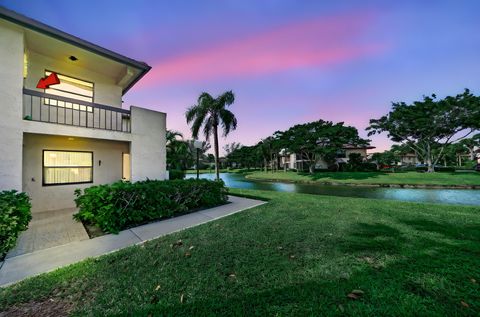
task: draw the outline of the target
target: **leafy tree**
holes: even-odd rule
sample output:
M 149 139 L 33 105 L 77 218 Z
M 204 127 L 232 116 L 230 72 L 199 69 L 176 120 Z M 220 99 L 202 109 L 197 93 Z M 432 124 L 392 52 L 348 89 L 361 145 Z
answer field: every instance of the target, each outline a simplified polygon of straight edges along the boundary
M 475 150 L 476 148 L 480 147 L 480 133 L 473 136 L 474 137 L 464 139 L 459 142 L 460 145 L 467 149 L 470 156 L 470 160 L 474 160 L 476 159 L 476 155 Z
M 480 128 L 480 98 L 471 94 L 467 88 L 464 93 L 438 100 L 435 95 L 424 97 L 422 101 L 416 101 L 411 104 L 403 102 L 393 103 L 391 111 L 386 115 L 378 119 L 372 119 L 368 128 L 369 136 L 383 132 L 387 132 L 390 139 L 395 142 L 399 142 L 408 145 L 428 166 L 427 172 L 434 172 L 434 166 L 442 157 L 447 146 L 467 137 L 476 130 Z
M 459 142 L 460 143 L 449 144 L 449 145 L 445 147 L 444 154 L 442 159 L 445 166 L 449 166 L 460 165 L 459 155 L 464 155 L 468 153 L 466 148 Z
M 373 153 L 371 159 L 371 161 L 376 163 L 379 167 L 396 165 L 400 160 L 399 155 L 399 153 L 392 149 L 392 150 L 381 152 Z
M 285 145 L 290 152 L 300 154 L 304 160 L 308 162 L 310 174 L 314 172 L 315 162 L 322 157 L 327 163 L 331 164 L 335 163 L 337 154 L 346 144 L 357 145 L 368 145 L 369 141 L 360 138 L 356 128 L 348 126 L 344 126 L 343 122 L 337 123 L 333 123 L 329 121 L 318 120 L 313 122 L 295 125 L 286 131 L 279 134 L 281 140 L 280 145 Z
M 224 152 L 225 150 L 226 156 L 227 156 L 236 150 L 242 147 L 241 143 L 236 142 L 232 142 L 232 143 L 227 144 L 223 146 Z
M 254 167 L 261 166 L 262 162 L 262 159 L 260 155 L 259 146 L 243 146 L 230 153 L 227 157 L 230 163 L 235 163 L 239 166 L 249 168 Z
M 347 170 L 352 171 L 359 171 L 362 169 L 363 165 L 363 159 L 360 153 L 350 153 L 348 157 L 349 157 L 349 159 L 347 165 Z
M 233 104 L 235 99 L 234 95 L 232 91 L 228 91 L 215 98 L 205 92 L 200 95 L 196 104 L 187 109 L 186 114 L 186 119 L 188 124 L 192 124 L 191 129 L 193 138 L 198 138 L 199 131 L 203 126 L 203 132 L 207 141 L 208 141 L 213 133 L 214 143 L 215 165 L 216 178 L 219 180 L 219 155 L 218 132 L 218 128 L 220 125 L 224 136 L 226 136 L 232 131 L 236 129 L 237 125 L 237 120 L 232 112 L 227 109 L 227 107 Z

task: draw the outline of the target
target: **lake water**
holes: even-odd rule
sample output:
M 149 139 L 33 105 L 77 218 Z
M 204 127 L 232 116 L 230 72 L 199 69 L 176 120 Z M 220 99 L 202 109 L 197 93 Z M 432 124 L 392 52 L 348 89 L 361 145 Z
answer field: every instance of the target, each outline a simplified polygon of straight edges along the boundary
M 270 190 L 274 191 L 303 193 L 347 197 L 356 197 L 382 199 L 387 199 L 416 202 L 424 202 L 448 204 L 452 204 L 473 205 L 480 206 L 480 190 L 456 189 L 415 189 L 393 188 L 367 187 L 360 187 L 312 184 L 299 184 L 276 182 L 255 181 L 246 179 L 243 175 L 234 173 L 221 173 L 220 176 L 225 183 L 227 187 L 245 189 Z M 215 179 L 215 175 L 213 174 L 200 174 L 200 178 L 211 179 Z M 195 178 L 196 174 L 187 174 L 187 178 Z

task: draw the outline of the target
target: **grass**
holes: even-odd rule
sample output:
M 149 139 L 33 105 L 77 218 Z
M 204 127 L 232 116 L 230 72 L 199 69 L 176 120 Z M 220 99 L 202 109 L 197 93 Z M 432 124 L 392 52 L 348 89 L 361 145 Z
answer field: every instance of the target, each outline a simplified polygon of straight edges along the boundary
M 257 172 L 248 173 L 245 177 L 253 179 L 299 182 L 335 183 L 344 184 L 368 184 L 391 185 L 428 185 L 451 186 L 465 186 L 480 185 L 480 173 L 448 173 L 442 172 L 430 173 L 408 172 L 389 173 L 381 172 L 317 172 L 312 175 L 307 173 L 285 172 Z
M 6 314 L 33 304 L 38 315 L 52 306 L 75 315 L 203 316 L 207 315 L 284 316 L 328 315 L 365 316 L 389 315 L 394 316 L 471 316 L 480 314 L 480 209 L 474 207 L 408 203 L 404 202 L 231 189 L 235 194 L 261 197 L 270 200 L 268 204 L 212 222 L 95 259 L 89 260 L 30 279 L 0 291 L 0 310 L 9 309 Z M 361 290 L 365 294 L 354 301 L 346 296 L 353 290 Z

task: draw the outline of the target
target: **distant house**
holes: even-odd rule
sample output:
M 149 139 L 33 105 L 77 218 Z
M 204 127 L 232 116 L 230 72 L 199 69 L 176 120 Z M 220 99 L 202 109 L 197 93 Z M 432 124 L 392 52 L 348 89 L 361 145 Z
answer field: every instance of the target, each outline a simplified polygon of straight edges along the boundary
M 413 153 L 409 153 L 401 154 L 400 156 L 399 165 L 416 165 L 421 163 L 421 161 L 418 157 L 417 154 L 412 152 Z
M 397 164 L 404 166 L 422 164 L 423 162 L 416 154 L 412 152 L 412 153 L 401 154 L 400 156 L 400 160 Z M 456 156 L 456 163 L 458 166 L 462 166 L 465 162 L 470 160 L 470 154 L 466 153 L 458 153 Z M 477 149 L 476 153 L 478 153 L 476 157 L 478 162 L 480 159 L 480 149 Z M 446 165 L 445 161 L 444 163 L 440 162 L 438 163 Z
M 280 168 L 283 169 L 308 170 L 309 166 L 309 161 L 304 158 L 301 154 L 295 153 L 288 153 L 284 150 L 280 152 Z M 372 146 L 365 146 L 345 145 L 342 150 L 337 153 L 336 162 L 338 164 L 344 164 L 348 163 L 349 158 L 349 154 L 356 153 L 360 154 L 363 159 L 366 160 L 368 155 L 367 151 L 376 148 Z M 321 158 L 316 161 L 315 165 L 315 169 L 327 169 L 330 165 Z

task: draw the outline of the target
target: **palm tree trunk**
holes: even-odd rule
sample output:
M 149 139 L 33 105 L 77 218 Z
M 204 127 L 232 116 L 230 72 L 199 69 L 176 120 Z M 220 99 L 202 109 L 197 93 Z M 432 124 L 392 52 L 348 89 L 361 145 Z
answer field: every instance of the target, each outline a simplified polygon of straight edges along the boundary
M 213 129 L 214 129 L 213 133 L 214 139 L 214 143 L 215 161 L 215 166 L 216 180 L 218 180 L 220 179 L 219 174 L 219 153 L 218 134 L 218 126 L 216 125 L 214 125 Z

